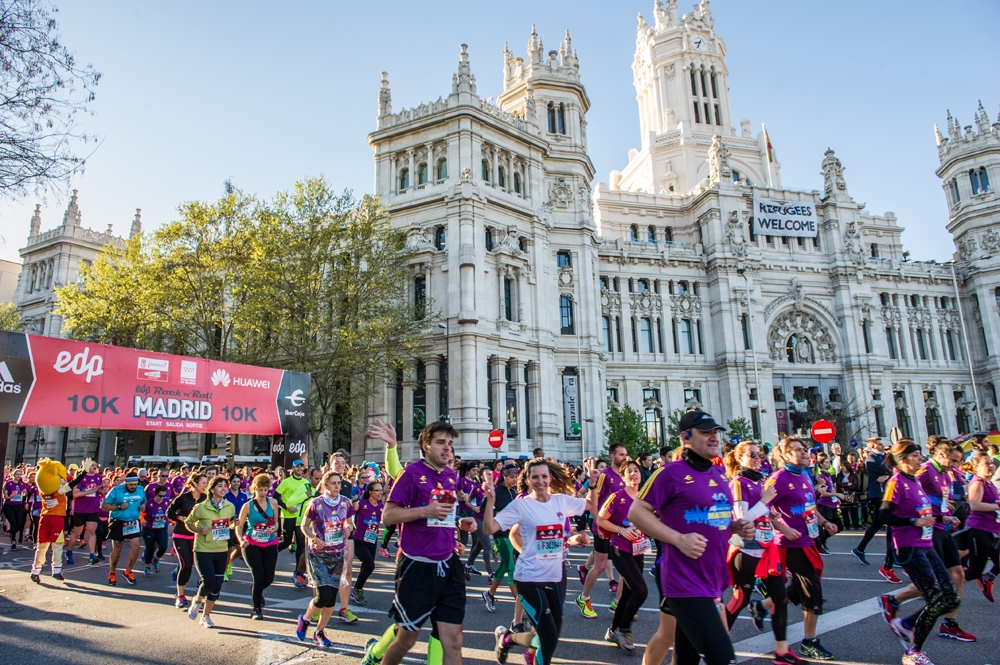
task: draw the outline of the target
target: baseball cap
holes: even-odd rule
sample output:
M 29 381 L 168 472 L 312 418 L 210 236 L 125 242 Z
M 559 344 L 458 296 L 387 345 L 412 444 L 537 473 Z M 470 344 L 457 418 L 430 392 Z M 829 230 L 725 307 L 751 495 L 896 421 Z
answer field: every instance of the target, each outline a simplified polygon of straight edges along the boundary
M 297 459 L 292 462 L 292 467 L 300 466 L 304 465 L 303 461 L 301 459 Z
M 145 469 L 139 469 L 138 472 L 138 476 L 141 477 L 147 477 L 149 472 Z
M 699 410 L 684 413 L 679 422 L 678 427 L 679 431 L 686 431 L 692 429 L 697 429 L 701 431 L 726 430 L 726 428 L 718 424 L 710 414 Z

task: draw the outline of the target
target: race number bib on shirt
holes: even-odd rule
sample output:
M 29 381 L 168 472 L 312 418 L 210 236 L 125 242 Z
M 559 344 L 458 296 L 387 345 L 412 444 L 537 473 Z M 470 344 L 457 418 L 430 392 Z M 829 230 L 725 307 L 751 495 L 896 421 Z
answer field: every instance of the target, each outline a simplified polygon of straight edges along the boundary
M 457 524 L 456 516 L 457 498 L 455 490 L 446 490 L 442 488 L 437 488 L 431 491 L 430 501 L 444 503 L 451 506 L 451 512 L 443 519 L 431 518 L 427 518 L 427 526 L 434 527 L 455 528 Z
M 250 533 L 250 538 L 259 542 L 269 542 L 271 534 L 267 532 L 265 523 L 259 523 L 253 527 Z
M 228 541 L 230 536 L 229 520 L 224 519 L 217 520 L 212 520 L 210 536 L 213 541 Z
M 129 522 L 124 522 L 122 526 L 122 533 L 124 536 L 135 535 L 140 532 L 140 526 L 138 521 L 131 521 Z
M 344 540 L 343 522 L 339 520 L 333 520 L 324 522 L 323 537 L 325 546 L 338 546 L 343 544 Z
M 773 541 L 774 537 L 774 530 L 770 517 L 764 516 L 754 520 L 755 532 L 754 540 L 762 545 L 766 545 Z
M 535 558 L 539 560 L 553 560 L 560 559 L 562 555 L 563 541 L 563 525 L 559 524 L 553 525 L 541 525 L 536 527 L 535 540 Z
M 162 517 L 157 517 L 153 519 L 152 524 L 152 529 L 162 529 L 166 527 L 166 518 L 161 516 Z
M 930 505 L 925 503 L 918 509 L 918 517 L 928 517 L 932 516 L 932 510 Z M 931 540 L 933 537 L 933 526 L 921 527 L 921 540 Z
M 806 503 L 803 515 L 804 520 L 806 524 L 808 536 L 814 539 L 819 536 L 819 531 L 818 518 L 815 504 L 811 503 Z
M 377 525 L 372 525 L 367 528 L 364 534 L 364 542 L 372 543 L 376 543 L 378 538 L 378 532 L 379 530 Z
M 941 503 L 940 510 L 943 515 L 949 515 L 950 513 L 949 498 L 950 500 L 950 489 L 947 485 L 941 486 Z
M 652 552 L 652 547 L 650 539 L 644 536 L 637 540 L 632 542 L 632 552 L 633 556 L 642 555 Z

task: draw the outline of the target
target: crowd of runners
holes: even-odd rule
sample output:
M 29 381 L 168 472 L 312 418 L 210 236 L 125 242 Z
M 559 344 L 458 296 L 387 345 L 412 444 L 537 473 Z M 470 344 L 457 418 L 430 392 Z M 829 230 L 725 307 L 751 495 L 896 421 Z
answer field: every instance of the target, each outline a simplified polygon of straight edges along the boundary
M 420 458 L 401 463 L 393 426 L 376 420 L 367 435 L 386 444 L 384 460 L 351 468 L 341 453 L 318 469 L 296 460 L 289 469 L 103 469 L 91 459 L 69 467 L 57 490 L 43 494 L 30 467 L 7 468 L 2 491 L 4 528 L 14 548 L 34 549 L 30 578 L 39 585 L 47 562 L 53 578 L 62 581 L 62 566 L 83 555 L 91 566 L 108 559 L 110 586 L 158 575 L 163 557 L 174 557 L 175 606 L 207 629 L 216 627 L 211 614 L 237 559 L 244 560 L 252 580 L 250 619 L 265 620 L 267 590 L 274 580 L 281 550 L 291 550 L 295 587 L 312 589 L 312 600 L 293 626 L 297 638 L 330 648 L 329 621 L 350 625 L 358 620 L 350 607 L 367 604 L 364 587 L 379 558 L 395 559 L 395 591 L 385 632 L 367 643 L 362 665 L 396 665 L 415 647 L 421 628 L 430 620 L 429 665 L 461 663 L 467 582 L 474 574 L 490 576 L 481 611 L 497 613 L 497 594 L 512 594 L 513 620 L 495 628 L 495 658 L 502 665 L 516 649 L 528 665 L 548 665 L 558 647 L 568 583 L 578 575 L 582 587 L 574 602 L 584 618 L 599 619 L 590 595 L 604 577 L 614 598 L 610 625 L 597 628 L 609 644 L 628 652 L 636 651 L 631 626 L 655 581 L 660 621 L 642 656 L 643 665 L 660 665 L 672 649 L 674 663 L 719 665 L 736 661 L 729 630 L 745 608 L 759 632 L 769 616 L 777 665 L 835 658 L 817 637 L 817 620 L 824 610 L 823 573 L 828 537 L 846 529 L 865 530 L 851 554 L 867 566 L 866 546 L 884 528 L 887 547 L 880 575 L 900 586 L 899 569 L 910 583 L 878 598 L 880 613 L 903 648 L 903 665 L 930 665 L 923 646 L 936 627 L 939 638 L 973 643 L 977 638 L 960 628 L 961 598 L 968 585 L 992 602 L 1000 542 L 1000 453 L 982 436 L 966 452 L 949 439 L 933 435 L 923 446 L 901 437 L 887 449 L 878 437 L 844 455 L 838 445 L 811 448 L 801 437 L 784 437 L 772 449 L 749 441 L 722 444 L 723 428 L 707 412 L 689 411 L 680 420 L 681 447 L 630 458 L 623 444 L 611 444 L 605 457 L 572 466 L 535 451 L 533 459 L 464 463 L 453 454 L 457 433 L 447 421 L 434 421 L 420 433 Z M 804 637 L 795 651 L 788 642 L 789 604 L 801 607 Z M 586 564 L 570 571 L 566 557 L 569 547 L 592 548 Z M 909 616 L 900 607 L 908 599 L 922 599 Z

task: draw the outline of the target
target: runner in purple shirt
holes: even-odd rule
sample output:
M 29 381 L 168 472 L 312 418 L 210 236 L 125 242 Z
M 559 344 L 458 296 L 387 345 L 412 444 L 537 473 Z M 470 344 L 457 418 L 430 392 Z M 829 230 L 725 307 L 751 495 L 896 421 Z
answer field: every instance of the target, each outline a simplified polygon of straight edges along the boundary
M 145 508 L 145 522 L 143 526 L 144 556 L 144 574 L 147 579 L 152 575 L 151 566 L 158 573 L 160 569 L 159 561 L 166 552 L 168 545 L 168 524 L 167 511 L 170 506 L 169 489 L 167 485 L 156 485 L 151 499 L 147 500 Z
M 9 533 L 11 540 L 11 551 L 16 551 L 18 543 L 23 543 L 23 533 L 26 520 L 26 500 L 30 489 L 28 485 L 23 479 L 23 470 L 15 469 L 12 475 L 12 479 L 5 482 L 2 489 L 4 502 L 3 507 L 3 513 L 9 527 Z
M 584 587 L 582 592 L 576 599 L 576 603 L 584 617 L 596 619 L 597 615 L 592 606 L 590 595 L 594 586 L 602 573 L 608 570 L 610 591 L 616 594 L 619 588 L 608 565 L 610 550 L 609 535 L 597 526 L 596 517 L 609 496 L 614 493 L 625 488 L 625 484 L 618 471 L 628 458 L 628 452 L 622 443 L 613 443 L 609 447 L 610 464 L 603 470 L 598 478 L 595 497 L 591 492 L 592 502 L 589 506 L 590 514 L 595 517 L 592 527 L 595 535 L 593 552 L 586 565 L 578 568 Z
M 994 601 L 993 591 L 994 579 L 992 574 L 984 574 L 987 561 L 992 560 L 995 569 L 1000 568 L 998 560 L 998 543 L 1000 532 L 1000 493 L 991 481 L 996 469 L 995 463 L 988 453 L 978 452 L 961 468 L 966 472 L 974 474 L 968 485 L 968 503 L 971 511 L 966 523 L 965 541 L 970 552 L 969 563 L 965 577 L 967 581 L 975 580 L 990 603 Z
M 940 617 L 959 608 L 960 599 L 946 567 L 933 548 L 934 517 L 931 502 L 915 475 L 921 468 L 922 459 L 919 447 L 912 440 L 904 438 L 894 443 L 885 460 L 894 471 L 886 486 L 880 510 L 880 519 L 892 527 L 892 536 L 897 560 L 925 600 L 925 607 L 908 617 L 891 619 L 890 628 L 900 640 L 905 650 L 902 660 L 903 665 L 925 665 L 929 662 L 921 651 L 924 643 Z
M 81 465 L 81 473 L 84 474 L 72 490 L 73 503 L 72 532 L 66 545 L 66 561 L 68 565 L 73 565 L 73 551 L 84 533 L 89 553 L 89 565 L 96 565 L 99 561 L 96 551 L 96 531 L 99 520 L 99 511 L 102 500 L 101 487 L 103 480 L 99 464 L 90 459 L 84 459 Z
M 166 497 L 168 501 L 178 494 L 174 490 L 174 484 L 169 480 L 167 471 L 163 468 L 151 473 L 150 483 L 146 486 L 146 491 L 147 501 L 152 500 L 155 495 L 157 488 L 162 486 L 166 488 Z
M 735 653 L 721 616 L 721 598 L 729 584 L 726 559 L 729 538 L 733 532 L 751 540 L 754 535 L 753 523 L 746 520 L 733 520 L 733 497 L 721 467 L 713 465 L 711 460 L 719 455 L 719 431 L 725 431 L 709 414 L 701 411 L 684 413 L 679 423 L 684 450 L 680 460 L 666 464 L 649 479 L 629 510 L 628 519 L 645 534 L 664 543 L 660 563 L 661 616 L 658 631 L 647 645 L 644 662 L 661 663 L 670 647 L 674 645 L 674 662 L 680 665 L 696 665 L 701 657 L 709 665 L 724 665 L 735 661 Z
M 355 541 L 355 552 L 361 564 L 360 571 L 351 592 L 351 598 L 360 605 L 366 605 L 367 601 L 363 589 L 365 583 L 375 567 L 375 560 L 381 527 L 383 505 L 384 485 L 379 481 L 373 481 L 368 484 L 360 499 L 355 506 L 355 520 L 356 528 L 352 534 Z

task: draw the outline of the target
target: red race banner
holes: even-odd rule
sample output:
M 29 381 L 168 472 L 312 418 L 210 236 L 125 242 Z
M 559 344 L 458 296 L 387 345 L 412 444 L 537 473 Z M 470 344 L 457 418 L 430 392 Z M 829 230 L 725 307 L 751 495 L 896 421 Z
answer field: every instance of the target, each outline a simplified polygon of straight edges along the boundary
M 74 341 L 66 339 L 0 331 L 0 423 L 127 430 L 189 431 L 207 433 L 278 435 L 303 439 L 308 437 L 310 374 Z

